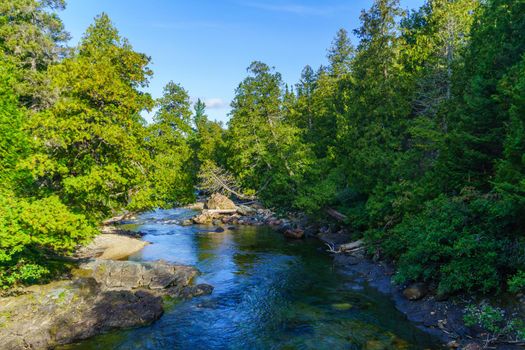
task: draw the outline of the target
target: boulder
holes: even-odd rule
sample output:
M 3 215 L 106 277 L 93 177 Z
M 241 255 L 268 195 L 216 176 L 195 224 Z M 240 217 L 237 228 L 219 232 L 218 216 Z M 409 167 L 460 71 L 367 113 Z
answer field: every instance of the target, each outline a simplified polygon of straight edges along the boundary
M 174 285 L 188 285 L 198 272 L 194 267 L 174 265 L 162 261 L 152 262 L 116 261 L 95 260 L 81 265 L 73 273 L 74 276 L 90 277 L 95 279 L 104 290 L 129 290 L 143 288 L 154 290 L 164 289 Z
M 191 226 L 193 223 L 193 221 L 189 219 L 185 219 L 187 220 L 184 220 L 181 222 L 180 223 L 181 226 Z
M 218 214 L 211 212 L 205 211 L 193 218 L 193 222 L 196 224 L 204 225 L 208 225 L 212 223 L 214 219 L 218 218 Z
M 172 265 L 164 262 L 143 263 L 127 261 L 111 261 L 95 260 L 82 265 L 74 271 L 74 278 L 26 288 L 21 295 L 0 298 L 0 342 L 3 348 L 12 350 L 25 349 L 46 349 L 88 338 L 98 334 L 112 330 L 146 325 L 158 319 L 163 313 L 162 295 L 186 298 L 211 293 L 213 287 L 206 285 L 190 286 L 191 281 L 198 271 L 193 267 Z
M 237 212 L 241 215 L 246 216 L 253 215 L 257 213 L 257 210 L 251 207 L 244 205 L 241 205 L 237 206 Z
M 403 294 L 408 300 L 412 300 L 413 301 L 418 300 L 422 298 L 428 293 L 428 289 L 424 283 L 414 283 L 409 286 L 403 290 Z
M 227 197 L 221 194 L 217 193 L 216 193 L 212 195 L 211 196 L 206 203 L 204 208 L 207 209 L 227 210 L 228 209 L 236 209 L 236 205 Z
M 304 234 L 304 230 L 300 229 L 301 228 L 297 228 L 295 229 L 288 229 L 284 232 L 284 236 L 288 238 L 297 239 L 303 238 Z

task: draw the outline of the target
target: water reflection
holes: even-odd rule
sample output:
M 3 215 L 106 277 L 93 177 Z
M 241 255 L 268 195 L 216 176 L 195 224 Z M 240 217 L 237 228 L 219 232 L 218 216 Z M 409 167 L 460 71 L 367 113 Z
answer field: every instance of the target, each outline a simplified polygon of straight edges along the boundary
M 203 227 L 184 227 L 168 223 L 192 215 L 188 210 L 175 209 L 149 213 L 138 218 L 140 230 L 146 233 L 145 239 L 154 243 L 131 258 L 137 260 L 153 260 L 162 259 L 176 263 L 196 265 L 202 272 L 199 281 L 214 285 L 215 289 L 212 295 L 181 302 L 169 309 L 159 321 L 148 327 L 127 331 L 116 332 L 98 337 L 83 343 L 64 347 L 68 349 L 327 349 L 414 349 L 437 348 L 433 340 L 405 320 L 388 299 L 368 287 L 362 279 L 338 273 L 333 267 L 331 259 L 319 249 L 319 243 L 315 241 L 307 242 L 288 241 L 268 228 L 245 227 L 221 233 L 202 232 Z

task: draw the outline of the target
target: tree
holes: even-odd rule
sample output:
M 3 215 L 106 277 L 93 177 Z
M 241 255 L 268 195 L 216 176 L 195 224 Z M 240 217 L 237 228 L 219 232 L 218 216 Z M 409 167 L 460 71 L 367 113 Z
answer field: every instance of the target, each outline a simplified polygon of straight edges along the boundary
M 253 62 L 248 69 L 250 75 L 239 86 L 236 91 L 236 95 L 232 103 L 232 109 L 227 136 L 229 153 L 228 162 L 229 169 L 238 177 L 243 188 L 257 192 L 258 191 L 271 202 L 283 204 L 289 202 L 290 196 L 294 193 L 296 183 L 308 166 L 305 155 L 309 151 L 302 145 L 298 130 L 285 118 L 286 114 L 283 109 L 283 89 L 281 75 L 272 71 L 266 64 L 259 62 Z
M 191 162 L 192 153 L 189 142 L 189 138 L 193 132 L 191 125 L 191 105 L 188 93 L 179 85 L 170 81 L 164 88 L 164 94 L 157 102 L 159 108 L 154 117 L 154 122 L 150 127 L 149 145 L 153 161 L 153 168 L 150 183 L 154 190 L 155 203 L 160 206 L 172 205 L 176 203 L 183 203 L 190 202 L 194 198 L 195 172 Z
M 18 70 L 19 83 L 15 86 L 21 102 L 25 106 L 33 110 L 40 110 L 50 106 L 56 98 L 54 91 L 47 86 L 47 79 L 46 72 L 47 68 L 55 64 L 67 54 L 66 42 L 69 38 L 69 34 L 65 30 L 62 22 L 55 11 L 65 9 L 65 0 L 4 0 L 0 5 L 0 51 L 5 54 Z
M 94 234 L 94 230 L 84 215 L 73 213 L 54 195 L 39 198 L 32 195 L 25 197 L 26 187 L 31 184 L 31 178 L 19 169 L 19 163 L 31 153 L 29 135 L 25 132 L 26 111 L 20 107 L 14 87 L 17 81 L 14 75 L 15 67 L 0 58 L 0 136 L 0 180 L 3 184 L 0 188 L 0 289 L 4 289 L 20 283 L 31 283 L 49 275 L 52 271 L 48 264 L 55 254 L 68 254 L 79 244 L 85 242 Z
M 460 99 L 458 109 L 452 116 L 451 123 L 454 123 L 454 132 L 451 136 L 451 144 L 449 156 L 446 160 L 446 168 L 449 174 L 449 182 L 456 188 L 464 186 L 473 186 L 488 192 L 495 177 L 497 160 L 503 157 L 506 126 L 510 119 L 508 97 L 500 92 L 498 88 L 505 76 L 520 62 L 525 51 L 525 41 L 522 34 L 525 30 L 525 22 L 522 15 L 525 8 L 525 4 L 521 1 L 499 0 L 489 0 L 480 10 L 472 30 L 472 42 L 465 56 L 465 68 L 458 82 Z
M 35 193 L 56 193 L 68 206 L 93 218 L 100 219 L 123 208 L 136 209 L 150 205 L 141 193 L 148 190 L 144 187 L 149 165 L 149 156 L 144 147 L 145 131 L 140 112 L 152 107 L 151 96 L 138 90 L 147 85 L 151 72 L 148 67 L 149 57 L 134 51 L 128 41 L 121 38 L 106 13 L 96 17 L 94 24 L 88 28 L 73 56 L 51 68 L 52 84 L 62 94 L 57 102 L 50 108 L 33 116 L 29 125 L 35 141 L 35 151 L 24 164 L 35 178 Z
M 331 46 L 328 51 L 329 69 L 331 75 L 335 77 L 339 77 L 350 72 L 351 62 L 353 58 L 354 54 L 354 48 L 351 43 L 346 30 L 341 28 L 337 33 L 335 38 Z
M 192 141 L 192 146 L 194 150 L 198 167 L 208 160 L 218 164 L 224 163 L 224 154 L 225 150 L 224 135 L 224 130 L 221 123 L 209 120 L 205 110 L 206 106 L 199 98 L 194 107 L 194 112 L 193 123 L 195 127 L 195 132 Z

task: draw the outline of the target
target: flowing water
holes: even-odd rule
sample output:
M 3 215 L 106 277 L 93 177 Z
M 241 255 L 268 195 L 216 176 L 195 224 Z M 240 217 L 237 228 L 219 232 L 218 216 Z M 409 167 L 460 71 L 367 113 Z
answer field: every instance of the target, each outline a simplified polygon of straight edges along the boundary
M 197 282 L 212 284 L 215 288 L 211 295 L 184 301 L 172 302 L 161 319 L 147 327 L 109 333 L 77 344 L 69 345 L 63 349 L 191 349 L 367 349 L 371 350 L 392 349 L 439 349 L 434 340 L 411 324 L 396 310 L 389 299 L 367 286 L 366 282 L 357 276 L 336 270 L 330 258 L 317 240 L 290 241 L 267 227 L 239 227 L 235 230 L 221 233 L 203 232 L 203 227 L 175 225 L 172 220 L 180 220 L 192 215 L 192 211 L 181 209 L 150 211 L 139 218 L 133 228 L 146 233 L 144 239 L 153 243 L 129 259 L 138 260 L 153 260 L 162 259 L 174 263 L 195 265 L 202 273 Z

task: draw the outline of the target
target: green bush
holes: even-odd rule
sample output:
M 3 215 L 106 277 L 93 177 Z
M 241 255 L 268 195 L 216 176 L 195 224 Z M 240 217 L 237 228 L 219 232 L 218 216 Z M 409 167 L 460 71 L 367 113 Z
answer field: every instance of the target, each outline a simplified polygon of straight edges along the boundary
M 512 293 L 517 293 L 521 291 L 525 291 L 525 271 L 519 271 L 516 275 L 512 276 L 508 281 L 508 285 L 509 291 L 514 292 Z
M 521 342 L 525 340 L 525 322 L 521 319 L 508 317 L 503 309 L 497 308 L 487 304 L 483 304 L 478 306 L 469 306 L 465 309 L 464 322 L 469 327 L 481 327 L 485 332 L 485 347 L 501 339 L 513 342 Z
M 450 198 L 443 196 L 426 203 L 424 210 L 419 214 L 407 217 L 398 225 L 391 230 L 374 238 L 380 242 L 385 254 L 397 262 L 398 270 L 394 280 L 401 282 L 416 280 L 437 283 L 439 293 L 449 293 L 477 291 L 486 292 L 497 290 L 506 280 L 507 273 L 513 268 L 510 264 L 517 259 L 509 255 L 509 248 L 515 240 L 511 233 L 511 225 L 504 208 L 504 204 L 490 196 L 483 196 L 471 190 L 465 190 L 460 196 Z
M 14 285 L 35 283 L 50 274 L 49 262 L 57 255 L 66 255 L 72 252 L 79 244 L 86 243 L 96 232 L 94 226 L 82 215 L 73 213 L 55 196 L 50 197 L 39 200 L 30 201 L 17 198 L 11 192 L 2 192 L 0 196 L 0 288 L 7 288 Z

